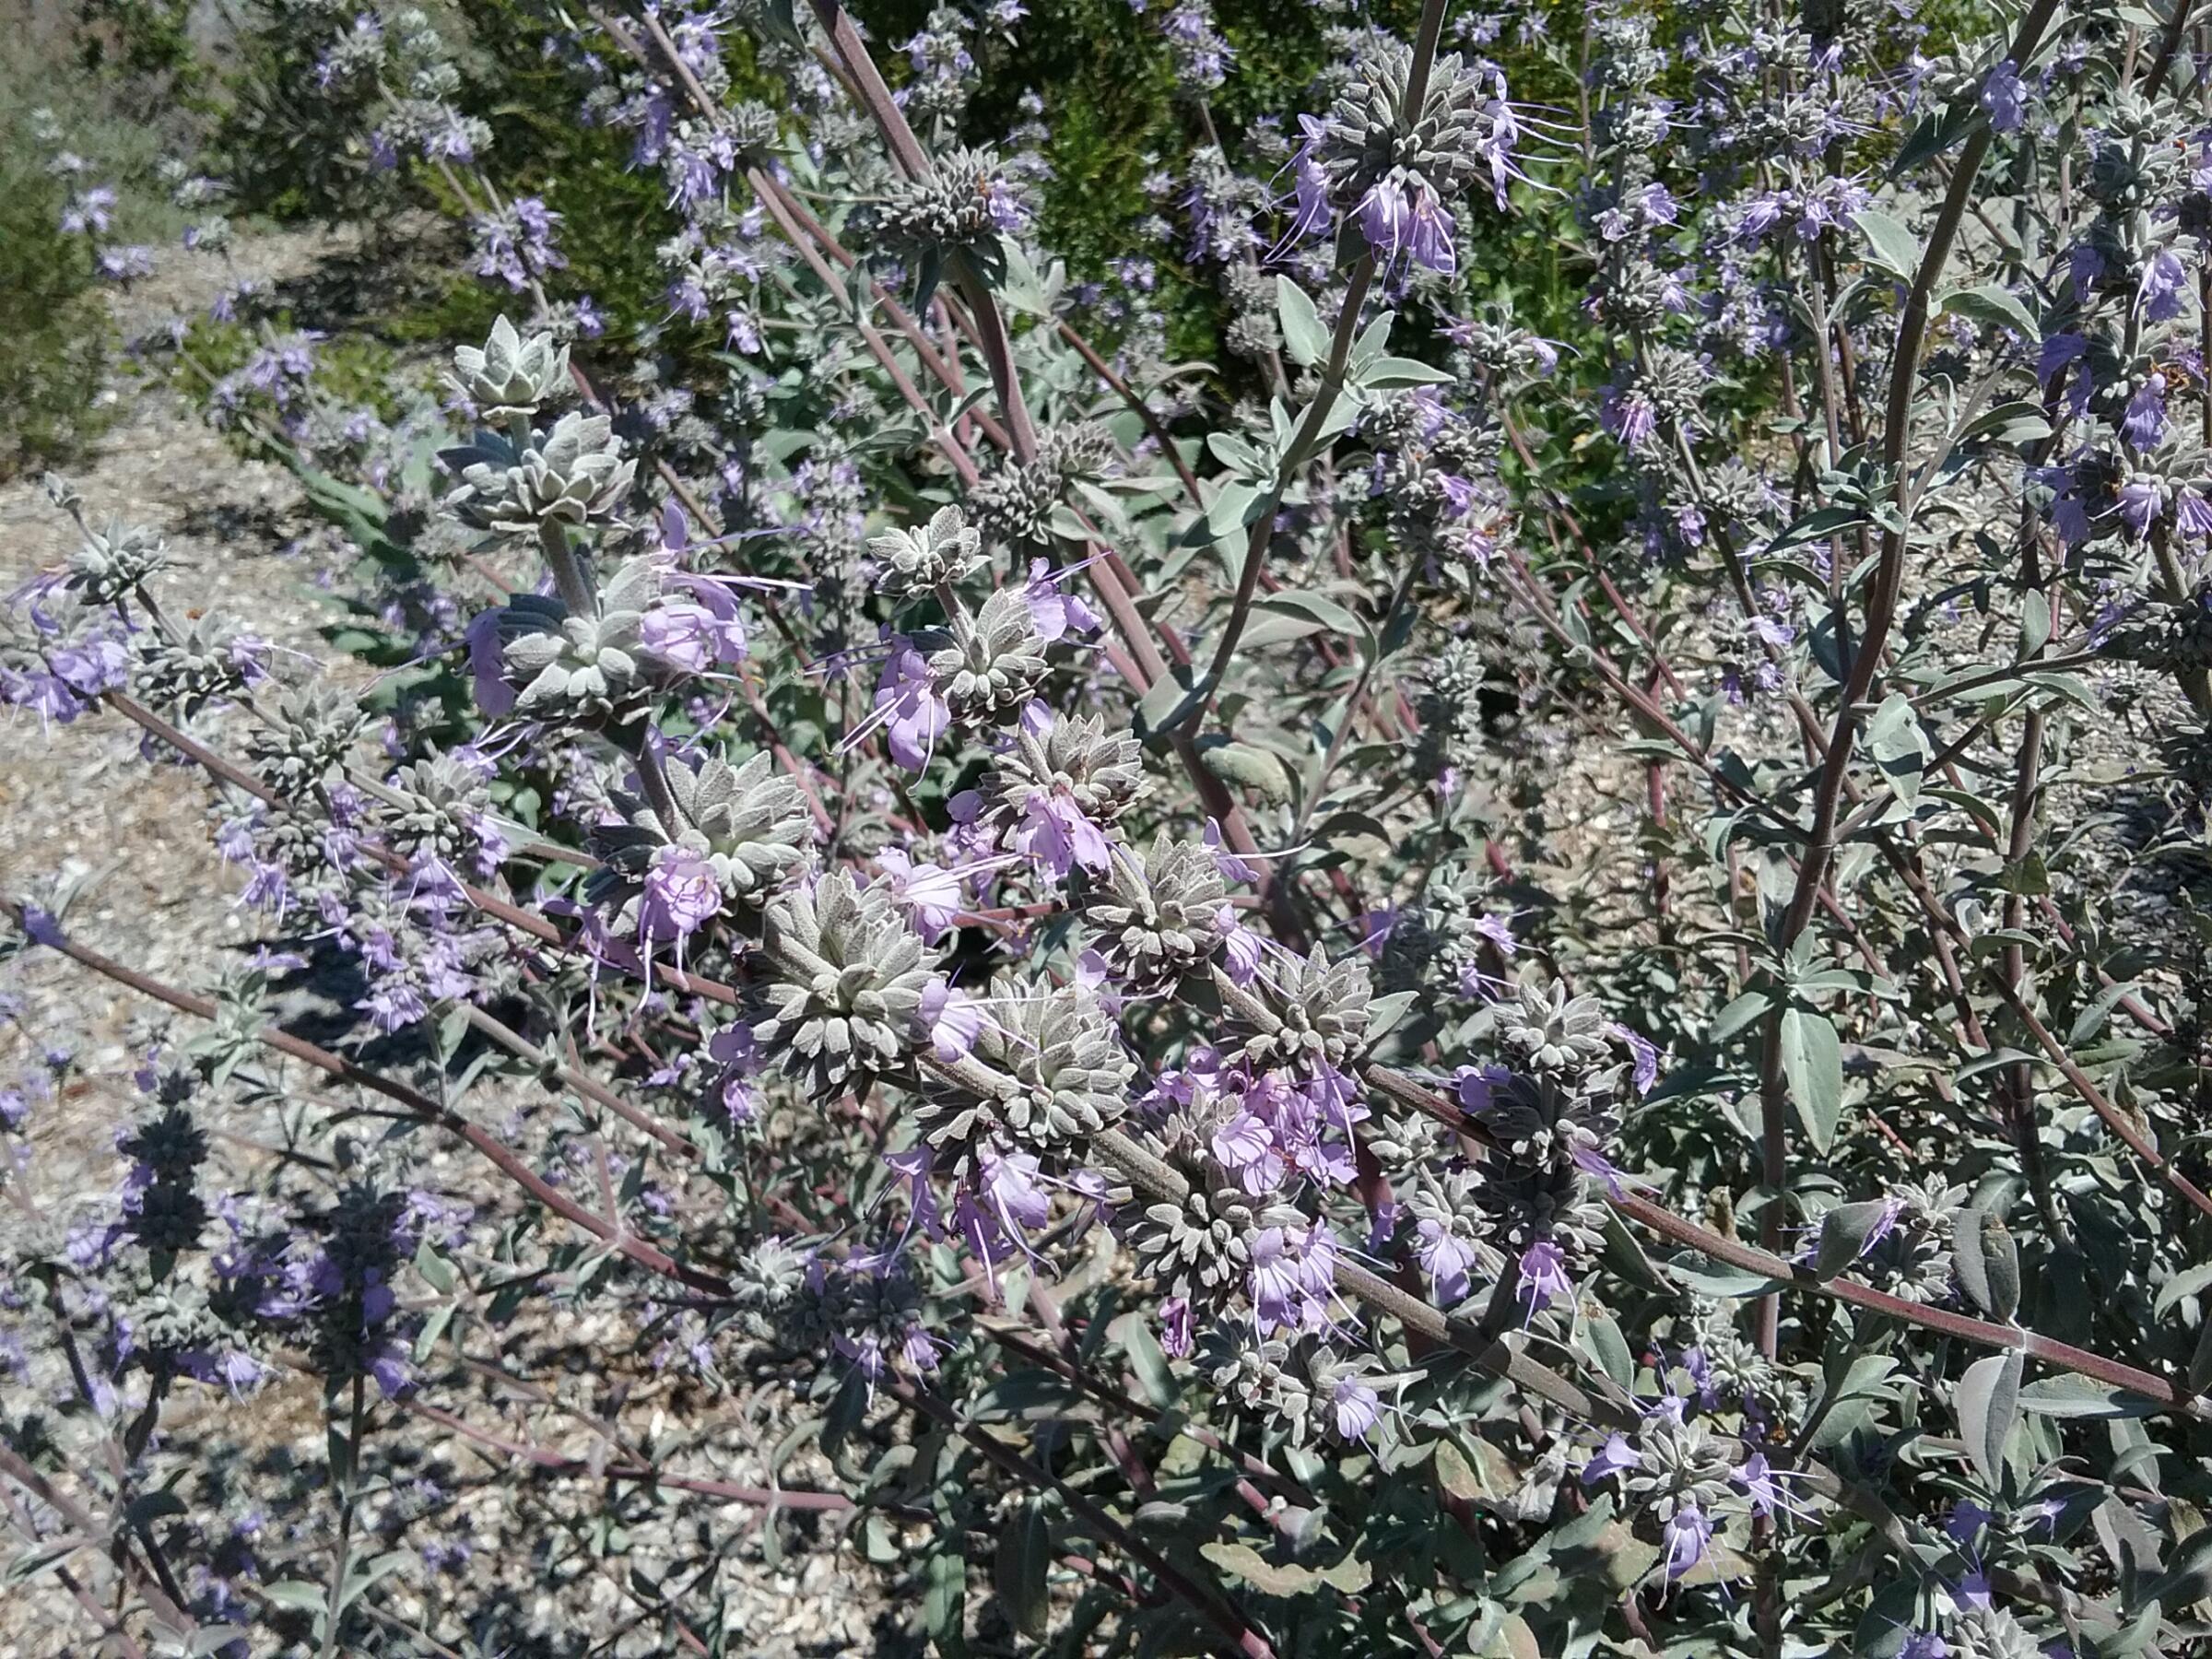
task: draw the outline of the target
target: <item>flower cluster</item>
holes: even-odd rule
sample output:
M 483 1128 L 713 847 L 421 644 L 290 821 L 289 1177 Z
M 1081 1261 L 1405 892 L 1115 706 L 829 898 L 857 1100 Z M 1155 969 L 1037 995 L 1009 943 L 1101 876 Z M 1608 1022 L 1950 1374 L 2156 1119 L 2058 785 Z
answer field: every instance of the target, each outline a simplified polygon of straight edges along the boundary
M 521 1535 L 550 1511 L 670 1642 L 758 1648 L 735 1551 L 667 1573 L 742 1502 L 772 1561 L 850 1504 L 849 1561 L 937 1643 L 1361 1653 L 2185 1651 L 2205 1581 L 2191 1532 L 2211 1460 L 2202 1116 L 2212 896 L 2212 405 L 2205 353 L 2212 164 L 2190 7 L 1918 18 L 1911 8 L 1591 6 L 1578 18 L 1344 6 L 1265 22 L 1191 0 L 1100 22 L 1079 6 L 642 7 L 475 18 L 466 52 L 414 7 L 279 0 L 257 10 L 224 181 L 169 171 L 214 303 L 143 344 L 233 443 L 284 460 L 327 525 L 309 544 L 344 620 L 324 638 L 209 605 L 194 515 L 126 525 L 49 481 L 65 545 L 9 597 L 0 695 L 29 732 L 99 720 L 206 784 L 224 972 L 183 985 L 87 859 L 0 900 L 0 1016 L 38 1051 L 0 1100 L 0 1185 L 23 1218 L 0 1263 L 1 1526 L 118 1652 L 617 1647 L 638 1639 L 528 1545 L 496 1551 L 441 1516 Z M 382 228 L 511 309 L 483 336 L 365 391 L 356 324 L 231 265 L 273 199 Z M 158 1004 L 132 1121 L 91 1155 L 51 1148 L 112 1068 L 49 1031 L 53 980 L 82 971 Z M 137 282 L 127 183 L 39 128 L 61 230 L 88 268 Z M 1147 153 L 1127 176 L 1077 176 L 1124 112 L 1064 108 L 1065 63 L 1132 53 Z M 317 1380 L 320 1419 L 279 1457 L 220 1464 L 229 1402 Z

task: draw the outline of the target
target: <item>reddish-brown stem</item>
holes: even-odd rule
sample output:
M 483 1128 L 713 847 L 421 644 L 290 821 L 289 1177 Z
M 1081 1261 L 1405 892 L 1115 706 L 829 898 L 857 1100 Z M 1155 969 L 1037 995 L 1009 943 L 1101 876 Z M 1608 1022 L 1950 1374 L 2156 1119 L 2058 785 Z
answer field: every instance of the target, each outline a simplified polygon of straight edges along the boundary
M 1894 524 L 1883 531 L 1881 555 L 1870 584 L 1864 625 L 1838 699 L 1834 724 L 1814 794 L 1812 818 L 1794 891 L 1777 933 L 1776 947 L 1786 952 L 1809 923 L 1834 854 L 1838 817 L 1865 700 L 1875 684 L 1900 597 L 1907 532 L 1915 505 L 1906 462 L 1921 347 L 1927 329 L 1934 291 L 1944 270 L 1993 135 L 1986 124 L 1974 129 L 1964 146 L 1910 287 L 1899 324 L 1883 437 L 1885 463 L 1894 478 Z M 1762 1217 L 1762 1235 L 1771 1248 L 1788 1221 L 1788 1094 L 1781 1052 L 1783 1018 L 1779 1006 L 1765 1018 L 1760 1071 L 1762 1178 L 1770 1197 Z M 2057 0 L 2036 0 L 2014 39 L 2011 59 L 2029 62 L 2056 8 Z M 1771 1357 L 1776 1350 L 1778 1302 L 1770 1297 L 1758 1309 L 1759 1347 Z
M 777 1509 L 825 1512 L 847 1511 L 855 1507 L 853 1499 L 837 1492 L 753 1487 L 628 1463 L 610 1463 L 602 1466 L 484 1429 L 451 1412 L 409 1396 L 399 1402 L 403 1409 L 484 1446 L 557 1475 L 575 1475 L 610 1482 L 633 1482 L 701 1494 L 728 1501 Z
M 549 1209 L 606 1242 L 641 1266 L 703 1292 L 725 1295 L 729 1284 L 719 1276 L 683 1264 L 610 1220 L 591 1212 L 543 1179 L 514 1152 L 482 1128 L 407 1086 L 280 1029 L 264 1027 L 255 1040 L 332 1077 L 392 1100 L 419 1118 L 458 1135 Z M 212 999 L 168 985 L 63 935 L 47 935 L 51 948 L 152 999 L 204 1019 L 217 1019 L 220 1010 Z M 14 900 L 0 896 L 0 915 L 20 929 L 25 926 L 24 908 Z
M 57 1487 L 5 1443 L 0 1443 L 0 1476 L 12 1480 L 62 1517 L 65 1522 L 89 1540 L 106 1537 L 112 1529 L 100 1524 L 92 1512 L 69 1493 Z M 122 1559 L 124 1574 L 156 1614 L 178 1631 L 188 1634 L 198 1628 L 196 1621 L 126 1549 Z

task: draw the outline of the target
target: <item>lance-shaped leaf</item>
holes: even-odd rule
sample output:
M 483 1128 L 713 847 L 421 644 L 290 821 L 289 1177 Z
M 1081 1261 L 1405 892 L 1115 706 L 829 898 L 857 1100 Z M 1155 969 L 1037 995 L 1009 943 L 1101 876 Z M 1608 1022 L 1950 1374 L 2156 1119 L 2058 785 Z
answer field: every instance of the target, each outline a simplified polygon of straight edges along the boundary
M 2018 1349 L 2009 1349 L 2003 1354 L 1987 1357 L 1970 1367 L 1959 1383 L 1955 1404 L 1969 1455 L 1986 1486 L 1995 1489 L 2001 1483 L 2005 1447 L 2017 1421 L 2023 1360 Z

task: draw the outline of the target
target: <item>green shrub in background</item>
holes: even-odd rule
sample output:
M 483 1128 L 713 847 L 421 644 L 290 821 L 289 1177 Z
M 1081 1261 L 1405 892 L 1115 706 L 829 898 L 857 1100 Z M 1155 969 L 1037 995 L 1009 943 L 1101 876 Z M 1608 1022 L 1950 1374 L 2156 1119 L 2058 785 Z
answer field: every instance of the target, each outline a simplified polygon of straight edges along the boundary
M 1216 137 L 1234 153 L 1252 120 L 1296 103 L 1330 56 L 1326 32 L 1336 13 L 1270 0 L 1222 0 L 1216 15 L 1236 53 L 1237 74 L 1204 106 L 1177 91 L 1160 29 L 1161 5 L 1135 12 L 1126 0 L 1038 0 L 1012 41 L 985 33 L 975 40 L 983 82 L 963 124 L 969 138 L 984 142 L 1016 124 L 1016 100 L 1034 91 L 1051 112 L 1046 155 L 1053 174 L 1038 194 L 1041 232 L 1077 280 L 1102 278 L 1138 242 L 1138 223 L 1162 206 L 1145 193 L 1146 178 L 1162 171 L 1182 180 L 1194 151 Z M 657 176 L 629 167 L 630 136 L 578 123 L 572 76 L 547 48 L 557 20 L 529 0 L 479 0 L 457 14 L 440 9 L 440 28 L 455 41 L 465 82 L 455 103 L 490 129 L 486 165 L 509 196 L 537 195 L 562 217 L 563 290 L 590 295 L 609 316 L 636 319 L 665 310 L 654 247 L 678 229 Z M 418 164 L 402 178 L 373 174 L 362 146 L 330 147 L 284 92 L 308 76 L 334 33 L 324 13 L 278 0 L 248 7 L 229 63 L 212 168 L 240 189 L 239 209 L 284 220 L 335 219 L 359 211 L 365 192 L 454 215 L 462 210 L 446 179 Z M 1527 323 L 1562 328 L 1579 282 L 1559 235 L 1566 218 L 1542 202 L 1484 261 Z M 429 282 L 404 285 L 405 300 L 364 322 L 394 340 L 450 338 L 483 333 L 502 300 L 454 257 Z M 1170 265 L 1159 272 L 1174 357 L 1220 362 L 1219 336 L 1229 314 L 1210 274 Z M 1572 104 L 1571 56 L 1579 12 L 1553 6 L 1559 47 L 1498 39 L 1480 49 L 1503 62 L 1521 97 Z M 872 39 L 893 47 L 924 27 L 933 0 L 862 0 L 852 8 Z M 670 361 L 700 369 L 722 343 L 717 331 L 676 324 L 655 340 Z M 1398 2 L 1373 7 L 1374 21 L 1406 29 L 1418 7 Z M 894 85 L 907 76 L 904 56 L 891 49 L 880 54 Z M 741 45 L 731 65 L 743 77 Z
M 1326 30 L 1351 19 L 1337 9 L 1263 0 L 1218 0 L 1214 8 L 1218 27 L 1235 53 L 1235 73 L 1204 105 L 1177 91 L 1160 25 L 1173 0 L 1155 0 L 1139 13 L 1125 0 L 1037 0 L 1011 42 L 992 35 L 978 41 L 982 82 L 964 124 L 971 141 L 986 141 L 1017 124 L 1017 100 L 1033 91 L 1050 112 L 1046 150 L 1054 176 L 1039 193 L 1040 233 L 1077 279 L 1103 277 L 1114 259 L 1134 251 L 1137 221 L 1159 208 L 1144 192 L 1146 175 L 1163 169 L 1182 181 L 1194 151 L 1217 137 L 1234 156 L 1251 122 L 1298 104 L 1331 57 Z M 1512 289 L 1532 326 L 1562 321 L 1578 286 L 1563 280 L 1554 215 L 1544 213 L 1514 224 L 1512 239 L 1493 250 L 1497 290 Z M 1208 275 L 1170 266 L 1159 273 L 1169 316 L 1171 356 L 1218 360 L 1218 334 L 1230 315 Z M 1479 49 L 1504 65 L 1518 98 L 1571 104 L 1574 78 L 1548 47 L 1519 44 L 1509 35 Z M 924 25 L 932 0 L 863 0 L 851 8 L 885 45 L 906 41 Z M 1368 8 L 1371 20 L 1402 33 L 1411 28 L 1419 7 L 1406 0 L 1385 0 Z M 1559 40 L 1571 47 L 1579 8 L 1551 6 Z M 905 61 L 897 52 L 878 53 L 893 83 L 904 79 Z
M 102 386 L 112 331 L 83 239 L 66 234 L 59 228 L 65 189 L 46 172 L 19 112 L 11 120 L 0 118 L 0 336 L 7 345 L 0 354 L 0 478 L 64 456 L 90 436 L 100 422 L 96 402 Z
M 492 129 L 488 168 L 510 197 L 536 195 L 561 217 L 560 247 L 568 264 L 562 291 L 588 295 L 608 315 L 629 319 L 653 317 L 665 311 L 665 277 L 655 256 L 658 245 L 680 229 L 658 173 L 631 167 L 632 135 L 578 122 L 574 77 L 559 62 L 547 56 L 548 18 L 532 0 L 477 0 L 468 10 L 473 109 Z M 436 300 L 418 312 L 390 320 L 395 336 L 440 341 L 481 335 L 513 300 L 457 261 Z M 720 329 L 688 329 L 679 324 L 667 345 L 680 348 L 693 334 L 701 350 L 721 345 Z M 444 181 L 430 172 L 425 181 L 449 213 L 457 207 Z
M 76 182 L 115 193 L 105 244 L 172 244 L 184 224 L 159 175 L 165 159 L 194 154 L 206 124 L 201 99 L 208 73 L 185 28 L 189 8 L 179 0 L 80 0 L 63 14 L 0 2 L 0 477 L 65 457 L 95 433 L 115 334 L 87 238 L 62 230 L 60 220 L 71 184 L 50 169 L 55 141 L 85 164 Z
M 126 78 L 158 96 L 163 106 L 193 112 L 206 112 L 216 78 L 215 65 L 194 32 L 195 0 L 74 0 L 71 33 L 76 62 L 88 74 L 111 79 Z

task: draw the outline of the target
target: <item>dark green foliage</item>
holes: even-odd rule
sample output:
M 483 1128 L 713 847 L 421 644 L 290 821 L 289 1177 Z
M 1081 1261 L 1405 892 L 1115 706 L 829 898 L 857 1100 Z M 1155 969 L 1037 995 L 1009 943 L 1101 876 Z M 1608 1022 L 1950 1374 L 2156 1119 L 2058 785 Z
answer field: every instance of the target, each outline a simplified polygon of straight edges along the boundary
M 609 316 L 632 320 L 660 315 L 666 308 L 654 249 L 679 228 L 657 173 L 631 168 L 631 135 L 582 124 L 575 117 L 576 77 L 560 64 L 545 56 L 545 18 L 524 0 L 488 0 L 469 11 L 478 51 L 464 60 L 473 82 L 466 106 L 490 124 L 494 137 L 487 167 L 511 198 L 536 194 L 561 218 L 558 244 L 569 264 L 559 287 L 562 295 L 589 295 Z M 439 340 L 480 335 L 503 310 L 512 310 L 512 297 L 460 265 L 439 300 L 426 314 L 405 320 L 399 332 Z M 443 196 L 443 182 L 431 178 L 425 184 Z
M 76 58 L 91 74 L 126 76 L 137 81 L 159 81 L 169 99 L 200 109 L 214 80 L 211 66 L 196 44 L 192 32 L 194 0 L 77 0 L 76 10 Z
M 977 42 L 983 83 L 965 123 L 971 138 L 985 139 L 1016 124 L 1021 94 L 1033 90 L 1044 100 L 1053 174 L 1040 200 L 1040 241 L 1065 259 L 1076 279 L 1103 277 L 1113 259 L 1139 250 L 1135 222 L 1155 209 L 1141 187 L 1146 175 L 1160 168 L 1182 175 L 1194 150 L 1216 140 L 1235 155 L 1251 121 L 1299 106 L 1327 58 L 1323 29 L 1335 18 L 1314 8 L 1261 0 L 1228 0 L 1215 8 L 1218 26 L 1236 52 L 1234 73 L 1205 105 L 1177 91 L 1160 31 L 1165 2 L 1138 16 L 1124 0 L 1039 0 L 1010 48 L 1001 37 Z M 1558 231 L 1568 216 L 1539 199 L 1536 209 L 1483 249 L 1488 292 L 1511 294 L 1534 327 L 1561 321 L 1581 288 L 1564 266 Z M 1160 271 L 1173 358 L 1218 359 L 1218 339 L 1229 315 L 1207 274 L 1172 265 Z M 1539 52 L 1499 41 L 1487 50 L 1505 64 L 1516 100 L 1571 99 L 1572 76 Z M 916 31 L 931 7 L 924 0 L 855 6 L 877 41 L 900 42 Z M 1375 6 L 1374 21 L 1404 32 L 1414 27 L 1418 6 L 1398 3 Z M 1554 7 L 1561 39 L 1571 39 L 1574 8 Z M 895 80 L 905 64 L 895 53 L 878 53 Z
M 0 357 L 0 477 L 65 455 L 98 429 L 97 402 L 112 334 L 83 238 L 65 234 L 58 227 L 65 192 L 39 166 L 38 154 L 18 121 L 0 127 L 0 335 L 8 345 Z

